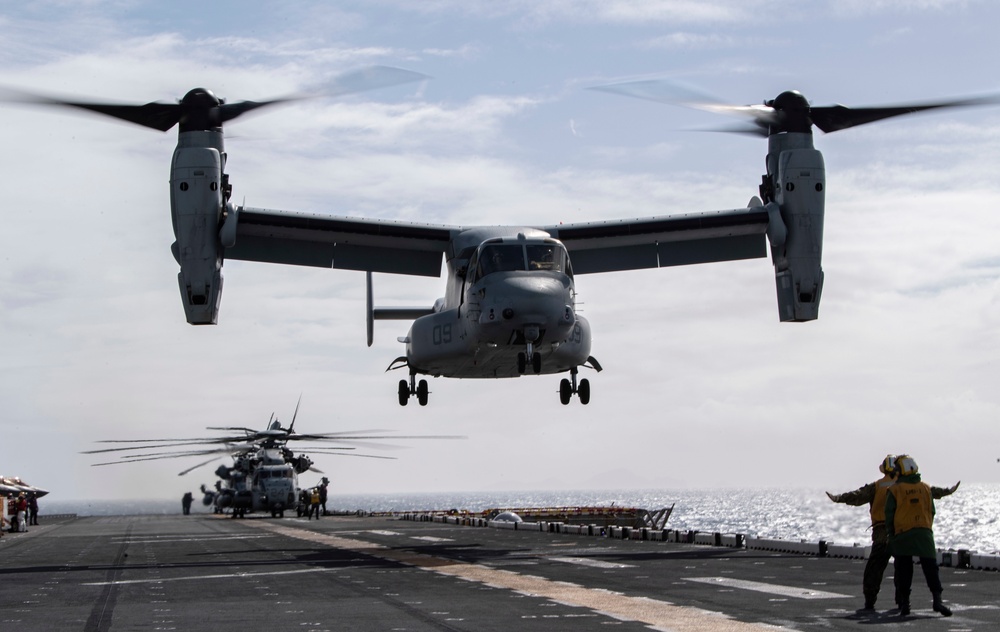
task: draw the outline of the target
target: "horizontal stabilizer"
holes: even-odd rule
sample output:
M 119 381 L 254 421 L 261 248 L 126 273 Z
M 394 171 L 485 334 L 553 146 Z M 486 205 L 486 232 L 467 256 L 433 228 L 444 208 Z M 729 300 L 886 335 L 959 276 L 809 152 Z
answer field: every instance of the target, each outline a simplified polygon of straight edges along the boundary
M 373 308 L 373 316 L 374 320 L 414 320 L 420 317 L 435 313 L 433 307 L 383 307 L 383 308 Z

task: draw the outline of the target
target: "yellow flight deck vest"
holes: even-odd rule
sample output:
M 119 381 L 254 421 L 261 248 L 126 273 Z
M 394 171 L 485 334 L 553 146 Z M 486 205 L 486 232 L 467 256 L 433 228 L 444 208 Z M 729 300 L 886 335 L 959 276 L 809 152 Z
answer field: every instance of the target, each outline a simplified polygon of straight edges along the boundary
M 874 526 L 885 523 L 886 518 L 885 511 L 886 501 L 889 487 L 893 485 L 893 479 L 887 476 L 875 482 L 874 497 L 870 509 L 870 514 L 873 527 Z
M 896 501 L 896 510 L 894 516 L 893 530 L 896 535 L 915 528 L 922 528 L 931 529 L 933 523 L 932 496 L 930 487 L 923 483 L 904 483 L 900 482 L 893 485 L 890 490 Z

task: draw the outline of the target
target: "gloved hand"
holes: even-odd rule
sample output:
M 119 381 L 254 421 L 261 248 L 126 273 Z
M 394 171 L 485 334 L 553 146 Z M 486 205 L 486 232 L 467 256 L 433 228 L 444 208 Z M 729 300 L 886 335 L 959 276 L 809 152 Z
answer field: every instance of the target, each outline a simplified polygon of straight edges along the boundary
M 830 492 L 825 492 L 831 501 L 835 502 L 839 502 L 840 500 L 840 495 L 835 495 L 828 493 Z
M 958 481 L 955 485 L 947 489 L 947 495 L 950 495 L 954 493 L 959 487 L 962 481 Z

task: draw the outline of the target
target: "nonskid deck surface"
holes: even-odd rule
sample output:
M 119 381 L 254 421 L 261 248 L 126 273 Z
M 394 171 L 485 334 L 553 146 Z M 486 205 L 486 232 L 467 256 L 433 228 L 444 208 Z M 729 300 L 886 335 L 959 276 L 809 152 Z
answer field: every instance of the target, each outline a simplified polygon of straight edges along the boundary
M 35 527 L 27 534 L 5 534 L 0 542 L 0 630 L 201 630 L 224 629 L 348 630 L 545 630 L 714 630 L 861 630 L 871 624 L 909 630 L 1000 630 L 1000 572 L 940 568 L 946 599 L 956 614 L 947 620 L 930 611 L 930 598 L 918 570 L 913 591 L 913 614 L 905 619 L 889 612 L 892 602 L 891 565 L 883 585 L 877 616 L 858 616 L 864 560 L 836 559 L 660 542 L 634 541 L 360 517 L 327 517 L 321 520 L 253 518 L 238 520 L 198 515 L 172 516 L 88 517 Z

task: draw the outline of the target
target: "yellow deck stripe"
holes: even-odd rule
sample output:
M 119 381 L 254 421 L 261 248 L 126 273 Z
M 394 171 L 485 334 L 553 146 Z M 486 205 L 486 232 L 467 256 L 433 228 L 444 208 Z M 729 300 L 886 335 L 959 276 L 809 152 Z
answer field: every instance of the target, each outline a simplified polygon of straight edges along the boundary
M 658 630 L 677 632 L 757 632 L 787 629 L 777 626 L 736 621 L 721 613 L 677 605 L 664 601 L 642 597 L 633 597 L 610 591 L 585 587 L 476 564 L 466 563 L 409 551 L 392 549 L 365 541 L 324 534 L 301 528 L 290 527 L 266 520 L 255 520 L 244 523 L 290 537 L 326 545 L 408 565 L 421 569 L 534 596 L 546 598 L 566 605 L 588 608 L 621 620 L 635 621 L 652 626 Z

